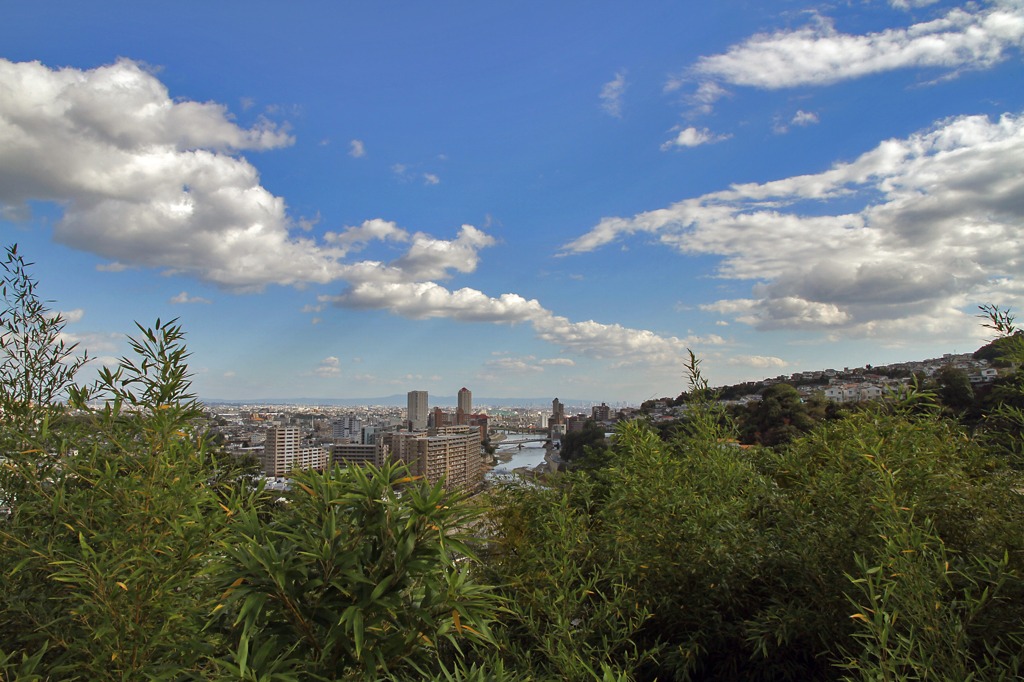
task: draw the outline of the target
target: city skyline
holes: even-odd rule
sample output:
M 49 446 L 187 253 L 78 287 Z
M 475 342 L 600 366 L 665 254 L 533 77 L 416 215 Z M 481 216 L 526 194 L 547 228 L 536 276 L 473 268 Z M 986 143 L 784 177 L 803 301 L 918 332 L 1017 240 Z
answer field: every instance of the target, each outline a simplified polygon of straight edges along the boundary
M 685 362 L 692 349 L 713 386 L 820 368 L 890 363 L 975 350 L 989 334 L 975 317 L 981 303 L 1021 309 L 1024 206 L 1024 1 L 875 0 L 853 5 L 728 1 L 697 6 L 659 0 L 638 6 L 577 1 L 480 6 L 306 3 L 285 9 L 268 2 L 148 6 L 117 1 L 90 8 L 66 1 L 13 5 L 0 30 L 0 230 L 33 263 L 40 294 L 67 318 L 66 334 L 95 358 L 88 372 L 125 354 L 135 324 L 177 317 L 186 331 L 195 391 L 203 399 L 387 397 L 417 389 L 445 396 L 466 385 L 478 396 L 572 396 L 614 404 L 675 395 L 686 389 Z

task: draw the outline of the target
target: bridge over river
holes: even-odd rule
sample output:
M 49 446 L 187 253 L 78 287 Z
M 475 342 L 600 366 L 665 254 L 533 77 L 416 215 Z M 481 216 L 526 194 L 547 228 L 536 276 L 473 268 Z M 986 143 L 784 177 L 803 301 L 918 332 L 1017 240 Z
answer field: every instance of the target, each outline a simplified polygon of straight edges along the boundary
M 499 448 L 507 446 L 512 446 L 522 448 L 524 444 L 535 443 L 546 443 L 550 441 L 550 439 L 546 437 L 531 437 L 529 438 L 510 440 L 503 440 L 494 444 L 496 448 Z

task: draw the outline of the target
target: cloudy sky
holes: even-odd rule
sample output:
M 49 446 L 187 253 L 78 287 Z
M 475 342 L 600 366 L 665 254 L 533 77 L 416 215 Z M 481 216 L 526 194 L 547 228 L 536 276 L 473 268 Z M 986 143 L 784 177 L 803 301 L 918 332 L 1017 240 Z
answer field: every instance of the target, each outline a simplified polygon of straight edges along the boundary
M 813 369 L 885 363 L 974 350 L 984 341 L 976 307 L 987 302 L 1020 309 L 1024 298 L 1024 0 L 948 2 L 929 0 L 650 2 L 303 2 L 40 2 L 8 5 L 0 30 L 0 231 L 33 261 L 41 292 L 68 319 L 67 332 L 101 362 L 123 355 L 134 325 L 178 316 L 188 335 L 195 388 L 203 398 L 372 397 L 418 389 L 449 396 L 466 385 L 478 396 L 555 396 L 631 403 L 684 390 L 683 358 L 692 349 L 713 385 Z

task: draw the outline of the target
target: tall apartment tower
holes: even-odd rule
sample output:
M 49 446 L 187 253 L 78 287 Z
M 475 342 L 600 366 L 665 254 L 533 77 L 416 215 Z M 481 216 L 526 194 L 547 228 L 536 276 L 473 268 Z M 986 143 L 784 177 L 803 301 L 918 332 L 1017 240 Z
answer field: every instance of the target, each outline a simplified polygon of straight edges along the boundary
M 287 476 L 297 469 L 324 469 L 328 459 L 328 452 L 322 447 L 301 447 L 301 430 L 297 427 L 273 427 L 268 430 L 261 460 L 262 469 L 267 476 L 280 477 Z
M 563 423 L 565 419 L 564 406 L 556 397 L 552 402 L 552 417 L 559 423 Z
M 407 419 L 411 430 L 421 430 L 427 428 L 428 420 L 428 391 L 410 391 L 407 395 Z
M 457 425 L 465 425 L 469 423 L 469 416 L 473 413 L 472 404 L 472 392 L 463 386 L 458 393 L 457 405 L 455 423 Z
M 472 394 L 470 390 L 464 387 L 458 392 L 457 408 L 465 414 L 473 414 L 472 399 Z

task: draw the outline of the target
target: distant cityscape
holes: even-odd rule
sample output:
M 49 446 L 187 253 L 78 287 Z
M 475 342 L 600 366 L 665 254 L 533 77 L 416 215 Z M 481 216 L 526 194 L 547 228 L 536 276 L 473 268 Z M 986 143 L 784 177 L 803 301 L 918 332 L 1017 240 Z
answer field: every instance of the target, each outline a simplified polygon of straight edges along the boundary
M 540 408 L 535 398 L 525 405 L 489 405 L 475 408 L 471 390 L 463 386 L 454 398 L 432 406 L 428 391 L 412 390 L 405 395 L 405 406 L 393 405 L 210 403 L 206 405 L 213 428 L 230 454 L 253 457 L 272 484 L 287 485 L 286 477 L 297 469 L 324 469 L 330 463 L 341 465 L 381 464 L 389 460 L 403 461 L 412 474 L 433 483 L 443 481 L 448 488 L 473 490 L 482 483 L 485 472 L 495 462 L 491 443 L 509 433 L 538 434 L 554 447 L 567 434 L 582 430 L 589 420 L 610 429 L 616 421 L 644 416 L 655 421 L 681 418 L 686 409 L 671 398 L 653 399 L 636 406 L 578 402 L 570 406 L 556 397 Z M 743 405 L 760 399 L 760 390 L 777 383 L 791 383 L 805 399 L 817 394 L 833 402 L 848 403 L 881 399 L 906 385 L 914 376 L 931 378 L 946 366 L 963 371 L 973 385 L 994 381 L 999 373 L 987 360 L 974 358 L 972 354 L 947 354 L 937 358 L 886 365 L 801 372 L 718 388 L 723 403 Z

